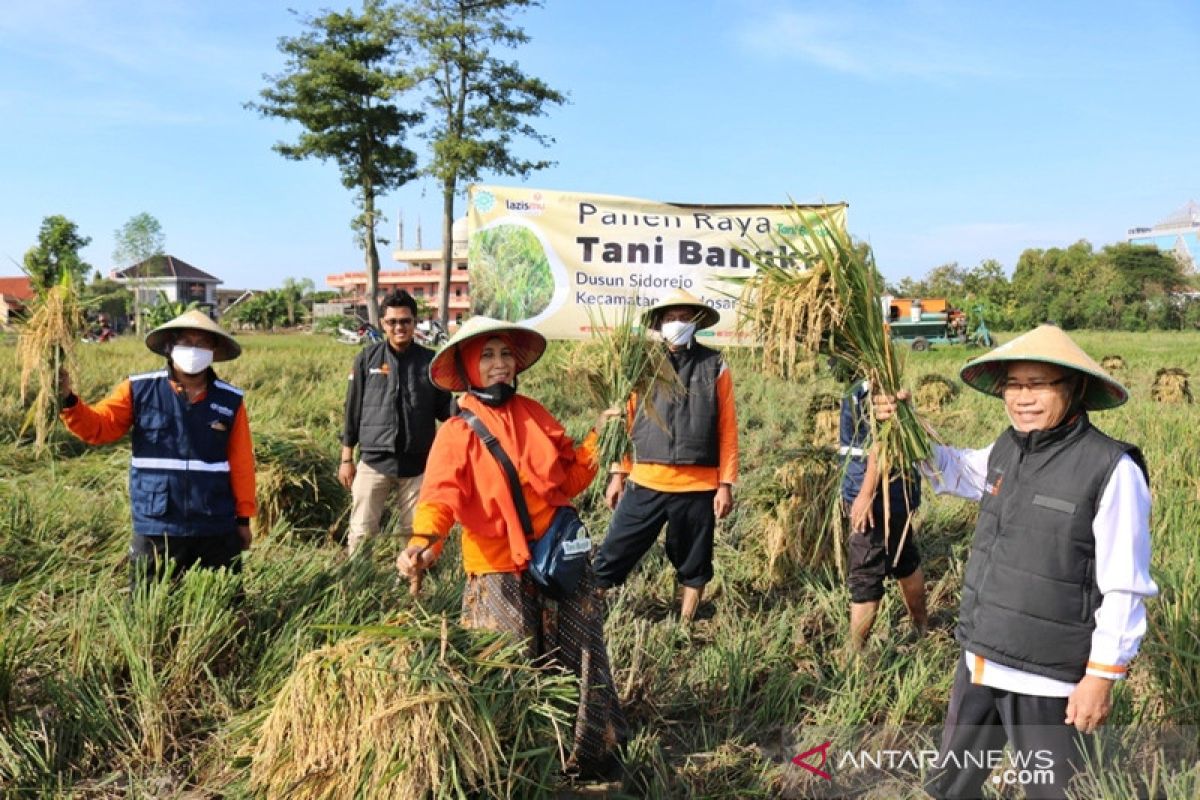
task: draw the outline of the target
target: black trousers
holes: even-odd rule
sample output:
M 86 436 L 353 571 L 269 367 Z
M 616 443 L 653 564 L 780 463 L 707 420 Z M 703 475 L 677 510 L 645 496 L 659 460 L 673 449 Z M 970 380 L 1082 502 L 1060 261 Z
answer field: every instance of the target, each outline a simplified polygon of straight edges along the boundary
M 593 564 L 596 583 L 601 589 L 623 584 L 628 575 L 653 544 L 665 523 L 667 527 L 665 543 L 666 554 L 675 568 L 678 582 L 686 587 L 704 587 L 713 577 L 712 555 L 716 519 L 713 506 L 716 490 L 676 493 L 653 490 L 628 482 L 611 520 L 605 540 L 598 550 Z
M 166 570 L 168 563 L 174 564 L 174 578 L 176 579 L 193 567 L 213 569 L 225 567 L 234 572 L 241 572 L 242 541 L 235 528 L 227 534 L 200 536 L 149 536 L 134 534 L 130 548 L 130 585 L 133 590 L 145 582 L 159 580 Z
M 984 783 L 995 768 L 995 755 L 1008 743 L 1009 753 L 1000 763 L 1001 771 L 990 780 L 995 785 L 1021 784 L 1027 798 L 1064 798 L 1069 781 L 1083 766 L 1081 752 L 1087 738 L 1065 722 L 1067 698 L 1026 695 L 973 684 L 964 658 L 960 657 L 953 685 L 938 757 L 939 770 L 925 787 L 936 799 L 980 798 Z

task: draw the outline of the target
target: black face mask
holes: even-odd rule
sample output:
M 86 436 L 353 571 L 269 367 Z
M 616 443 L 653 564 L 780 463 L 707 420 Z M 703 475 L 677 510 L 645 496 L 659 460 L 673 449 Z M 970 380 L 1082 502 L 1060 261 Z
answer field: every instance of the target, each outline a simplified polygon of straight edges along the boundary
M 515 379 L 513 384 L 499 383 L 486 388 L 468 387 L 468 393 L 490 407 L 498 407 L 503 405 L 516 394 L 517 389 Z
M 471 384 L 461 357 L 460 352 L 456 349 L 454 356 L 455 360 L 455 365 L 463 384 L 467 386 L 467 393 L 476 398 L 490 407 L 499 407 L 506 403 L 517 391 L 517 381 L 515 377 L 512 385 L 502 383 L 483 388 L 476 387 Z

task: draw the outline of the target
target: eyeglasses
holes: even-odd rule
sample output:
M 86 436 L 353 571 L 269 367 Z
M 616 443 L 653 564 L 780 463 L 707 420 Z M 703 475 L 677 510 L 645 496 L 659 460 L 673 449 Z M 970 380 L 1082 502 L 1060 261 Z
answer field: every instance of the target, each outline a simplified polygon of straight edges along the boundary
M 381 320 L 381 324 L 387 327 L 407 326 L 415 324 L 415 318 L 407 317 L 409 318 L 386 318 Z
M 1059 378 L 1059 379 L 1047 381 L 1031 381 L 1025 382 L 1010 380 L 1006 380 L 1002 385 L 1002 392 L 1007 395 L 1015 395 L 1026 389 L 1032 394 L 1043 394 L 1049 392 L 1052 387 L 1060 385 L 1067 382 L 1068 378 Z

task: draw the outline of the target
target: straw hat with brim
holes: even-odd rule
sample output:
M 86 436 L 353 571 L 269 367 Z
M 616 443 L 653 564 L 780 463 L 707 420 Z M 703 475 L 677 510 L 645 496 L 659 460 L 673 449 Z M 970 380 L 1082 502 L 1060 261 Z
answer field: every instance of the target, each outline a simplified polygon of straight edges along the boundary
M 1104 410 L 1118 407 L 1128 400 L 1128 390 L 1109 374 L 1064 332 L 1055 325 L 1042 325 L 968 363 L 960 371 L 960 377 L 967 385 L 986 394 L 1001 397 L 1008 374 L 1008 366 L 1013 362 L 1027 361 L 1047 363 L 1078 372 L 1089 378 L 1082 402 L 1084 408 L 1090 410 Z
M 459 392 L 467 390 L 466 382 L 456 363 L 456 355 L 460 346 L 471 340 L 503 335 L 511 341 L 517 373 L 523 372 L 539 360 L 546 348 L 546 338 L 533 329 L 512 323 L 481 316 L 474 316 L 465 323 L 436 355 L 430 364 L 429 375 L 431 382 L 444 390 Z
M 145 337 L 145 345 L 154 352 L 169 357 L 169 352 L 174 332 L 185 330 L 201 331 L 212 335 L 218 341 L 214 350 L 214 361 L 218 362 L 236 359 L 241 354 L 241 348 L 236 340 L 203 312 L 196 310 L 190 310 L 153 330 Z
M 643 322 L 650 330 L 661 330 L 661 313 L 669 308 L 683 307 L 693 309 L 696 313 L 696 329 L 701 330 L 711 327 L 719 321 L 720 316 L 718 311 L 703 303 L 700 299 L 683 289 L 674 289 L 643 314 Z

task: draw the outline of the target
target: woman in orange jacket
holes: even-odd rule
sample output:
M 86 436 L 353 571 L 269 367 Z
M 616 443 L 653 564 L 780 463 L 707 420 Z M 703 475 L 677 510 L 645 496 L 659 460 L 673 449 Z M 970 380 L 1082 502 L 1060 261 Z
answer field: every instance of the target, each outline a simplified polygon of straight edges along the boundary
M 397 560 L 397 571 L 411 578 L 431 566 L 455 520 L 463 525 L 462 550 L 467 582 L 463 597 L 462 622 L 465 626 L 503 631 L 528 639 L 531 658 L 546 658 L 577 675 L 583 692 L 568 771 L 602 772 L 615 765 L 615 749 L 625 737 L 625 724 L 611 675 L 603 631 L 604 601 L 594 584 L 590 566 L 575 594 L 556 603 L 541 594 L 527 572 L 531 551 L 504 470 L 485 444 L 462 417 L 453 417 L 440 427 L 431 450 L 413 524 L 414 535 Z M 430 378 L 437 387 L 461 393 L 459 408 L 473 412 L 496 438 L 516 468 L 535 540 L 545 534 L 557 507 L 568 505 L 595 477 L 597 436 L 593 429 L 577 447 L 560 424 L 541 404 L 516 392 L 517 375 L 539 360 L 546 347 L 545 337 L 530 328 L 476 316 L 467 322 L 430 364 Z M 620 412 L 612 409 L 600 415 L 599 424 Z

